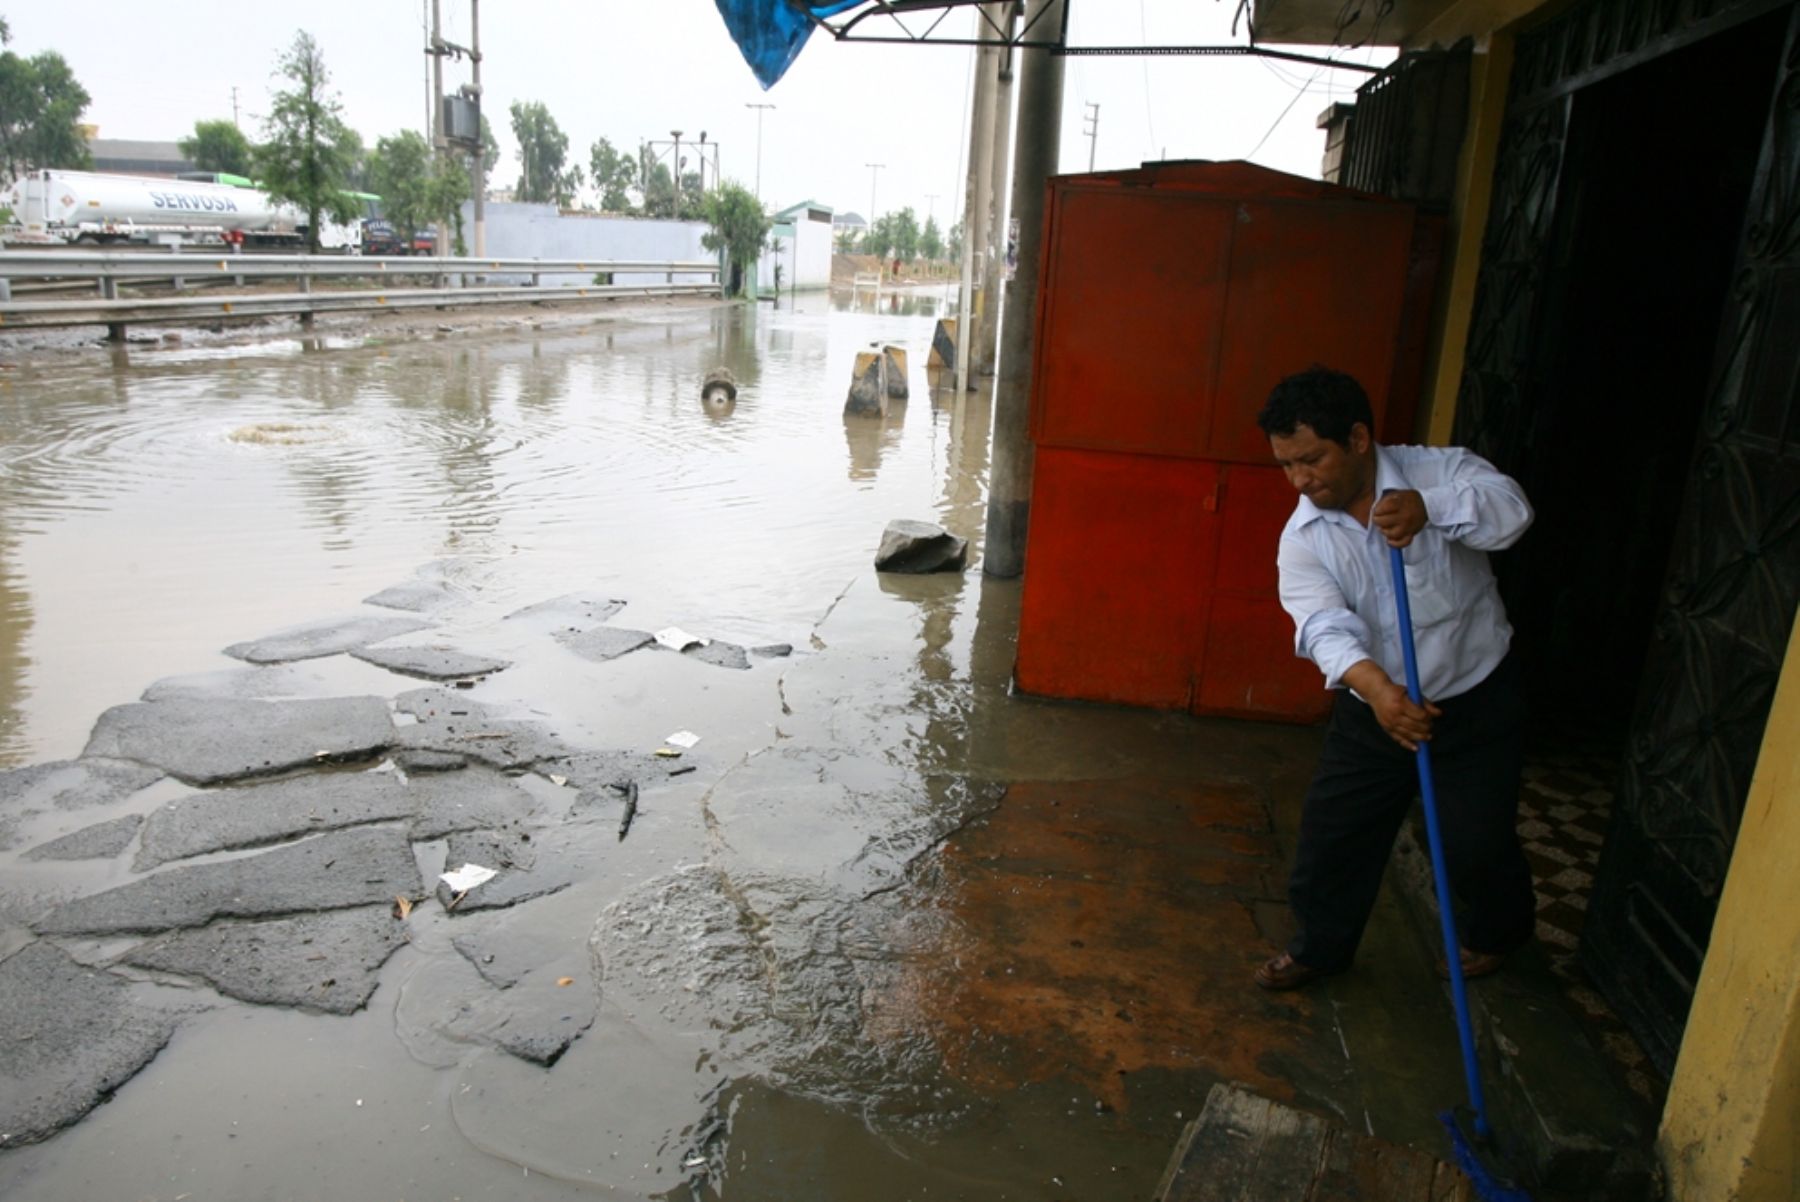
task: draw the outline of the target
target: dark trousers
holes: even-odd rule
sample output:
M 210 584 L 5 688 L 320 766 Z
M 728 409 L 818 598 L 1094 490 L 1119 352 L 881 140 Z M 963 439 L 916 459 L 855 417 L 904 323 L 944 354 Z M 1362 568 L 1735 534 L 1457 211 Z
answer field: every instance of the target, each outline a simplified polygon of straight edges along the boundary
M 1287 950 L 1299 962 L 1318 969 L 1340 969 L 1351 963 L 1375 899 L 1394 840 L 1418 790 L 1415 754 L 1394 742 L 1381 728 L 1370 706 L 1344 691 L 1335 702 L 1316 774 L 1306 796 L 1289 894 L 1299 927 Z M 1535 902 L 1530 870 L 1517 838 L 1516 817 L 1522 769 L 1523 701 L 1517 664 L 1510 655 L 1480 685 L 1457 697 L 1438 703 L 1444 714 L 1434 724 L 1430 748 L 1447 867 L 1459 905 L 1462 946 L 1477 952 L 1509 952 L 1526 941 L 1534 930 Z

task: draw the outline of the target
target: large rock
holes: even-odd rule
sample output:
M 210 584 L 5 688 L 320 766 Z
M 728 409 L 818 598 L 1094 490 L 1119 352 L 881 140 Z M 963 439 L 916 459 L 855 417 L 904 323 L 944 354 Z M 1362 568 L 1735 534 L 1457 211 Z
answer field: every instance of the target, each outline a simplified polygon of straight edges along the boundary
M 255 701 L 188 699 L 133 703 L 104 711 L 83 754 L 133 760 L 158 767 L 188 783 L 203 785 L 284 772 L 300 766 L 368 758 L 394 742 L 395 730 L 385 701 L 375 696 L 317 700 Z
M 262 638 L 231 645 L 224 649 L 225 654 L 257 664 L 281 663 L 333 655 L 429 627 L 431 623 L 417 618 L 365 616 L 311 623 L 290 628 Z
M 133 1003 L 131 984 L 111 973 L 85 967 L 51 944 L 37 940 L 0 963 L 0 1149 L 39 1141 L 80 1118 L 147 1064 L 168 1041 L 179 1021 L 177 1013 L 146 1009 Z
M 274 916 L 388 902 L 397 895 L 418 896 L 422 885 L 406 834 L 396 829 L 358 829 L 327 834 L 242 859 L 174 868 L 116 888 L 58 906 L 34 925 L 41 934 L 149 933 L 201 926 L 217 918 Z
M 918 574 L 945 571 L 959 571 L 966 566 L 968 542 L 935 524 L 911 520 L 901 519 L 890 522 L 884 531 L 874 563 L 878 571 Z
M 297 1007 L 345 1015 L 364 1007 L 378 984 L 378 970 L 406 940 L 404 925 L 394 917 L 389 904 L 258 922 L 220 922 L 199 930 L 181 932 L 137 946 L 123 956 L 125 964 L 202 979 L 224 994 L 251 1003 Z

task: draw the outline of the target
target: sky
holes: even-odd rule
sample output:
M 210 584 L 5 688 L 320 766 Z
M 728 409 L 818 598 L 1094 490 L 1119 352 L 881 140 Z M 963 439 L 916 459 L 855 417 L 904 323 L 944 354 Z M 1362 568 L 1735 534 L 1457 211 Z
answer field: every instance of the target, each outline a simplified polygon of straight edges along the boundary
M 711 0 L 488 0 L 481 8 L 483 107 L 505 158 L 490 178 L 497 187 L 518 175 L 507 107 L 515 100 L 543 102 L 569 138 L 571 159 L 586 168 L 591 145 L 603 137 L 622 148 L 706 133 L 725 177 L 759 192 L 771 210 L 807 199 L 866 216 L 908 206 L 945 224 L 961 202 L 972 53 L 967 47 L 845 44 L 816 32 L 785 77 L 765 93 L 742 60 Z M 309 0 L 303 5 L 183 0 L 146 21 L 142 2 L 88 0 L 76 21 L 60 6 L 0 0 L 18 54 L 62 53 L 93 100 L 84 118 L 105 138 L 172 140 L 191 133 L 195 120 L 232 118 L 234 88 L 240 125 L 258 138 L 279 58 L 302 26 L 319 41 L 346 117 L 368 142 L 426 122 L 429 0 Z M 1334 100 L 1349 100 L 1365 73 L 1245 57 L 1071 57 L 1066 60 L 1060 170 L 1114 169 L 1160 158 L 1250 159 L 1271 168 L 1317 177 L 1324 140 L 1315 120 Z M 1229 31 L 1236 0 L 1071 0 L 1071 45 L 1218 45 L 1244 42 Z M 469 43 L 469 0 L 439 0 L 446 39 Z M 1341 58 L 1381 66 L 1391 50 L 1339 50 Z M 446 60 L 445 91 L 467 81 L 468 63 Z M 952 12 L 940 29 L 973 32 L 974 13 Z M 1097 139 L 1084 134 L 1091 105 L 1098 105 Z

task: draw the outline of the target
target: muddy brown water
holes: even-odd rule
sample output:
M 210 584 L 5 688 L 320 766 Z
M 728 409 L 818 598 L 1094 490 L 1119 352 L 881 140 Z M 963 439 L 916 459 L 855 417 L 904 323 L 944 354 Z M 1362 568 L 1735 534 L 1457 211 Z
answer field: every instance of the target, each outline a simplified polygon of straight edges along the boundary
M 700 733 L 693 773 L 646 794 L 628 841 L 609 822 L 568 823 L 545 836 L 577 845 L 595 870 L 570 889 L 505 910 L 460 916 L 423 903 L 366 1010 L 339 1018 L 232 1002 L 194 981 L 131 975 L 201 1007 L 150 1065 L 76 1125 L 40 1145 L 0 1153 L 0 1193 L 10 1199 L 563 1198 L 929 1199 L 1145 1198 L 1210 1082 L 1230 1075 L 1291 1096 L 1292 1035 L 1240 1036 L 1269 1009 L 1240 986 L 1261 947 L 1254 914 L 1281 885 L 1266 790 L 1303 761 L 1309 735 L 1009 696 L 1017 585 L 967 574 L 880 578 L 870 564 L 883 525 L 897 516 L 937 521 L 981 545 L 991 395 L 933 392 L 924 367 L 937 300 L 927 295 L 631 317 L 563 333 L 476 333 L 394 344 L 291 342 L 80 353 L 0 371 L 0 768 L 76 756 L 96 716 L 162 677 L 239 667 L 220 648 L 305 621 L 369 611 L 361 599 L 412 579 L 441 583 L 454 598 L 419 639 L 514 660 L 470 696 L 547 719 L 581 745 L 645 750 L 679 728 Z M 647 652 L 592 664 L 500 621 L 519 607 L 578 590 L 626 600 L 616 623 L 796 648 L 743 673 Z M 44 902 L 134 879 L 129 860 L 27 863 L 22 850 L 95 821 L 150 809 L 188 790 L 167 780 L 110 809 L 33 815 L 9 831 L 0 901 L 0 955 L 20 947 Z M 476 930 L 532 968 L 513 988 L 596 1012 L 593 1025 L 549 1070 L 494 1049 L 476 1029 L 495 990 L 450 941 Z M 912 397 L 881 421 L 841 417 L 855 351 L 878 339 L 910 347 Z M 419 684 L 341 655 L 284 668 L 289 695 L 398 694 Z M 737 375 L 736 405 L 706 408 L 698 384 L 717 365 Z M 110 966 L 116 944 L 69 941 L 79 959 Z M 556 784 L 530 776 L 526 785 L 555 809 Z M 425 872 L 442 868 L 442 844 L 418 848 Z

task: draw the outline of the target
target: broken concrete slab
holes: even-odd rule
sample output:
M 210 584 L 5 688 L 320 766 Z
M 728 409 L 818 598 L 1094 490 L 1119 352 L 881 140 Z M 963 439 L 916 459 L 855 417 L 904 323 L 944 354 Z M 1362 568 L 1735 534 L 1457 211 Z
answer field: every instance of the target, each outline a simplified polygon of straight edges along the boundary
M 304 775 L 273 782 L 207 791 L 171 800 L 148 816 L 134 868 L 142 873 L 169 861 L 210 853 L 261 846 L 304 835 L 381 822 L 412 819 L 422 799 L 392 772 L 335 772 Z
M 556 636 L 557 641 L 584 658 L 600 662 L 614 659 L 654 642 L 654 634 L 644 631 L 601 626 L 586 630 L 562 632 Z
M 495 826 L 536 816 L 539 810 L 531 796 L 495 772 L 483 770 L 409 780 L 389 771 L 315 773 L 269 783 L 214 790 L 173 800 L 149 815 L 134 868 L 141 872 L 173 860 L 222 851 L 257 847 L 303 835 L 383 822 L 407 821 L 412 839 L 435 839 L 454 831 Z
M 540 774 L 562 776 L 568 787 L 578 790 L 583 802 L 595 791 L 605 789 L 615 798 L 623 795 L 609 792 L 612 785 L 632 781 L 647 785 L 663 781 L 686 765 L 679 759 L 632 751 L 589 751 L 548 758 L 534 765 Z
M 350 653 L 353 657 L 400 674 L 435 680 L 483 677 L 511 667 L 511 661 L 475 655 L 440 646 L 416 647 L 368 647 L 353 649 Z
M 131 984 L 112 973 L 83 966 L 55 946 L 40 939 L 0 962 L 0 1149 L 37 1142 L 79 1119 L 147 1064 L 169 1040 L 182 1017 L 177 1013 L 143 1007 L 133 1000 Z
M 357 616 L 298 625 L 254 640 L 233 644 L 224 649 L 224 654 L 253 663 L 283 663 L 337 654 L 429 627 L 433 624 L 417 618 Z
M 595 593 L 577 592 L 530 605 L 507 614 L 503 620 L 536 620 L 567 628 L 576 628 L 605 622 L 622 610 L 627 603 L 623 600 L 607 598 Z
M 497 870 L 498 876 L 468 891 L 460 899 L 441 878 L 435 882 L 437 899 L 444 907 L 458 913 L 501 908 L 560 891 L 572 884 L 577 877 L 576 865 L 570 857 L 559 854 L 540 854 L 529 831 L 466 831 L 449 836 L 445 860 L 447 870 L 471 864 Z
M 132 814 L 90 826 L 32 848 L 24 853 L 25 859 L 62 861 L 112 858 L 124 851 L 136 836 L 143 819 L 141 815 Z
M 433 1025 L 452 1039 L 497 1047 L 515 1056 L 547 1068 L 555 1064 L 578 1037 L 591 1027 L 597 1014 L 599 991 L 580 956 L 567 956 L 561 962 L 540 966 L 522 974 L 510 986 L 461 999 L 452 1012 Z
M 133 947 L 121 959 L 132 966 L 201 979 L 229 997 L 257 1004 L 297 1007 L 335 1014 L 350 1014 L 364 1007 L 377 986 L 379 969 L 406 941 L 405 925 L 394 917 L 388 904 L 266 921 L 227 921 L 168 936 Z
M 227 861 L 167 869 L 150 877 L 60 905 L 33 925 L 42 934 L 152 933 L 203 925 L 217 918 L 274 916 L 389 902 L 395 895 L 418 896 L 422 886 L 407 836 L 395 828 L 371 828 L 329 833 L 259 854 Z
M 410 581 L 400 585 L 392 586 L 364 599 L 363 603 L 380 607 L 419 613 L 429 612 L 455 602 L 456 596 L 441 584 L 424 581 Z
M 350 697 L 317 700 L 255 701 L 188 699 L 126 704 L 104 711 L 94 729 L 83 755 L 128 759 L 155 765 L 189 784 L 205 785 L 283 772 L 298 767 L 368 758 L 393 743 L 395 731 L 385 700 L 377 697 Z
M 106 805 L 120 800 L 162 779 L 165 774 L 161 768 L 93 753 L 74 760 L 58 761 L 0 772 L 0 809 L 41 811 L 48 808 L 70 810 Z
M 183 699 L 276 699 L 300 696 L 321 690 L 315 678 L 311 680 L 305 672 L 290 665 L 261 665 L 166 677 L 153 682 L 138 699 L 146 702 Z
M 461 755 L 427 750 L 404 750 L 394 754 L 393 761 L 400 770 L 409 775 L 432 774 L 462 770 L 468 766 L 468 760 Z
M 968 541 L 952 534 L 937 524 L 904 519 L 890 521 L 884 532 L 875 559 L 877 571 L 919 574 L 932 572 L 960 570 L 966 565 Z
M 679 653 L 683 656 L 716 666 L 738 670 L 749 670 L 750 664 L 747 649 L 739 645 L 712 638 L 706 643 L 689 646 Z
M 513 933 L 491 928 L 485 930 L 454 935 L 451 944 L 480 974 L 488 983 L 500 989 L 509 989 L 540 963 L 541 955 Z
M 749 648 L 750 654 L 757 657 L 766 658 L 781 658 L 790 656 L 793 650 L 792 644 L 779 643 Z

